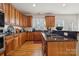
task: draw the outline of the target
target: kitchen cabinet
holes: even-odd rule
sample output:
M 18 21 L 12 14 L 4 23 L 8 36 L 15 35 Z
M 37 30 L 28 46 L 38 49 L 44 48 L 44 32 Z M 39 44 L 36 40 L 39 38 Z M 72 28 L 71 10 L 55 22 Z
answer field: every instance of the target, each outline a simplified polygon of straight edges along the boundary
M 20 26 L 23 26 L 23 20 L 22 22 L 23 18 L 23 17 L 21 13 L 19 15 L 20 19 L 19 17 L 20 21 Z
M 20 40 L 19 38 L 20 42 L 20 46 L 25 43 L 26 39 L 26 32 L 22 32 L 24 33 L 20 33 Z
M 4 51 L 2 52 L 0 52 L 0 56 L 4 56 Z
M 10 36 L 6 36 L 5 39 L 5 50 L 7 56 L 8 54 L 9 53 L 14 50 L 14 45 L 13 36 L 12 35 Z
M 27 16 L 27 27 L 32 27 L 32 16 Z
M 23 27 L 25 27 L 25 22 L 26 24 L 25 20 L 25 16 L 23 14 Z
M 11 25 L 15 25 L 15 9 L 10 3 L 10 23 Z
M 3 9 L 3 3 L 0 3 L 0 11 L 4 10 Z
M 27 27 L 27 16 L 25 16 L 25 27 Z
M 30 40 L 29 39 L 29 37 L 28 33 L 30 32 L 26 32 L 26 36 L 24 37 L 26 37 L 26 41 Z
M 65 54 L 67 56 L 71 55 L 74 56 L 76 55 L 76 42 L 72 41 L 74 42 L 64 42 Z
M 55 25 L 55 16 L 45 16 L 46 26 L 47 27 L 54 27 Z
M 20 22 L 20 15 L 19 17 L 20 13 L 18 10 L 15 10 L 15 21 L 17 26 L 21 25 L 19 24 Z
M 76 54 L 76 41 L 66 41 L 62 42 L 48 42 L 47 45 L 47 55 L 50 56 L 75 56 Z
M 31 17 L 28 18 L 29 20 L 27 23 L 27 17 L 24 15 L 11 4 L 7 3 L 2 3 L 4 4 L 0 4 L 0 8 L 4 7 L 3 8 L 3 10 L 5 14 L 5 24 L 10 25 L 14 25 L 19 26 L 26 27 L 29 26 L 27 27 L 31 26 L 30 23 L 31 25 L 31 20 L 30 22 Z M 28 26 L 27 24 L 28 22 Z
M 33 35 L 34 39 L 32 40 L 37 41 L 42 41 L 42 36 L 41 32 L 33 32 Z
M 29 41 L 33 41 L 34 37 L 33 32 L 28 32 L 28 39 Z
M 0 56 L 4 56 L 4 52 L 2 52 L 1 54 L 0 52 Z
M 19 35 L 17 33 L 14 37 L 14 48 L 15 50 L 20 47 L 19 44 Z
M 3 10 L 5 14 L 5 24 L 10 24 L 10 4 L 6 3 L 4 3 L 3 6 Z
M 27 35 L 27 39 L 25 40 L 32 41 L 42 41 L 43 38 L 41 32 L 28 32 Z

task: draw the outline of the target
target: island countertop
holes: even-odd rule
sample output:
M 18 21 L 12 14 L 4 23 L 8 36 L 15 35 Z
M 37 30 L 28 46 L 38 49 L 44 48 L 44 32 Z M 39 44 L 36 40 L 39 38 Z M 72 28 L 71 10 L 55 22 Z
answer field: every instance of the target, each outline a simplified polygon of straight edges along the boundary
M 47 35 L 43 32 L 41 32 L 43 37 L 45 41 L 54 41 L 52 42 L 59 41 L 57 42 L 66 41 L 79 41 L 76 39 L 71 38 L 67 38 L 60 36 L 54 36 L 56 37 L 50 36 L 51 37 L 45 36 Z
M 67 38 L 59 36 L 60 37 L 56 36 L 55 37 L 49 36 L 49 37 L 43 32 L 41 32 L 43 37 L 43 39 L 42 43 L 43 41 L 42 45 L 43 55 L 46 56 L 75 56 L 76 54 L 76 43 L 79 41 L 77 39 Z

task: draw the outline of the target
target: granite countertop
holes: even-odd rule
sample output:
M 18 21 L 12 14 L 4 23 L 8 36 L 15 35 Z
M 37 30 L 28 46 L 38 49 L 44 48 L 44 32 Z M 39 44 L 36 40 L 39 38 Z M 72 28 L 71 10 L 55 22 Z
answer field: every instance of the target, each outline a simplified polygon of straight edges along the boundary
M 54 41 L 52 42 L 59 41 L 57 42 L 66 41 L 77 41 L 77 39 L 67 38 L 59 36 L 60 37 L 56 36 L 50 36 L 52 37 L 45 36 L 47 35 L 43 32 L 41 32 L 43 36 L 45 41 L 52 41 L 50 42 Z

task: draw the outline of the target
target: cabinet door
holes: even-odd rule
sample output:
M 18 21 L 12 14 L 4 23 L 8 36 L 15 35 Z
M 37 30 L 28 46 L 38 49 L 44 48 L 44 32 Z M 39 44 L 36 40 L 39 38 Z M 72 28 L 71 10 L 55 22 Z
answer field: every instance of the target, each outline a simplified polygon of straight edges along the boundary
M 55 25 L 55 16 L 45 16 L 46 23 L 46 27 L 54 27 Z
M 19 14 L 20 18 L 20 26 L 23 26 L 23 20 L 22 22 L 23 17 L 22 19 L 22 14 L 21 13 Z
M 34 36 L 33 37 L 33 32 L 28 32 L 28 40 L 31 41 L 33 40 Z
M 11 25 L 15 25 L 15 9 L 10 3 L 10 23 Z
M 9 38 L 6 38 L 6 52 L 7 54 L 12 51 L 14 50 L 14 46 L 13 37 Z
M 34 34 L 34 39 L 32 40 L 41 41 L 42 41 L 42 36 L 41 32 L 34 32 L 33 36 Z
M 32 16 L 27 16 L 27 26 L 30 27 L 32 26 Z
M 3 8 L 3 3 L 0 3 L 0 9 L 2 12 Z
M 55 16 L 51 16 L 50 19 L 50 26 L 53 27 L 55 26 Z
M 22 22 L 23 26 L 24 27 L 25 27 L 25 23 L 24 14 L 23 16 L 23 20 L 22 18 L 23 24 Z
M 10 24 L 10 4 L 6 3 L 3 4 L 3 8 L 5 15 L 5 24 Z
M 64 48 L 64 42 L 58 42 L 58 56 L 65 56 L 65 48 L 64 50 L 65 46 Z
M 15 13 L 16 25 L 19 25 L 20 19 L 19 21 L 20 17 L 19 19 L 19 14 L 20 12 L 16 10 L 15 9 Z
M 46 27 L 50 27 L 50 23 L 49 16 L 46 16 L 45 19 L 46 23 Z
M 14 38 L 14 49 L 16 50 L 19 46 L 19 38 L 20 37 L 16 36 Z
M 30 40 L 29 39 L 28 36 L 28 32 L 26 32 L 26 41 Z
M 64 42 L 65 50 L 65 55 L 68 56 L 75 56 L 76 54 L 76 41 L 73 41 L 69 42 Z
M 58 56 L 59 54 L 58 42 L 48 42 L 47 45 L 47 50 L 48 56 Z
M 25 27 L 27 27 L 27 17 L 25 15 Z

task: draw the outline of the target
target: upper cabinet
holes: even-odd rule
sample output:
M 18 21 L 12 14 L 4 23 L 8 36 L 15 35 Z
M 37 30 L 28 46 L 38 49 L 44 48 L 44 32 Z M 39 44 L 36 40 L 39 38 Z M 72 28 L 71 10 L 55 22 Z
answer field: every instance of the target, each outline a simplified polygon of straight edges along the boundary
M 54 27 L 55 25 L 55 16 L 45 16 L 46 26 L 47 27 Z
M 20 12 L 17 10 L 15 10 L 15 23 L 18 27 L 20 24 Z
M 32 27 L 32 16 L 27 16 L 27 27 Z
M 0 3 L 0 11 L 4 10 L 3 9 L 3 3 Z
M 6 3 L 4 4 L 3 5 L 3 10 L 5 14 L 5 24 L 10 24 L 10 4 Z
M 32 25 L 31 26 L 32 20 L 32 16 L 26 16 L 24 15 L 11 4 L 7 3 L 0 3 L 0 9 L 3 9 L 3 11 L 5 14 L 5 24 L 8 25 L 13 25 L 25 27 L 31 27 Z
M 11 25 L 15 25 L 15 9 L 10 3 L 10 23 Z

